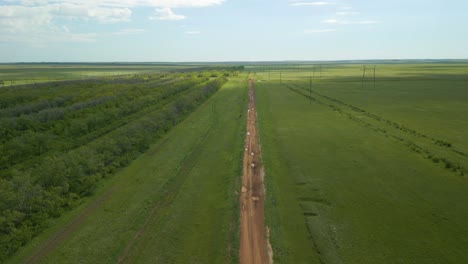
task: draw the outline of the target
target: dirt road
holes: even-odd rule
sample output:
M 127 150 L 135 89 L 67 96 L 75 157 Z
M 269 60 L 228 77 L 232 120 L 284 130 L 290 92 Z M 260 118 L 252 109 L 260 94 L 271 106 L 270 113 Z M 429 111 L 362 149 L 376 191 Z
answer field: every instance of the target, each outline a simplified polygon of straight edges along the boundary
M 243 163 L 242 188 L 240 198 L 240 264 L 261 263 L 269 263 L 269 260 L 265 236 L 264 219 L 264 195 L 265 195 L 263 183 L 263 169 L 260 158 L 260 147 L 257 140 L 255 100 L 254 93 L 254 81 L 252 76 L 249 81 L 249 98 L 247 118 L 247 129 L 245 143 L 245 149 Z

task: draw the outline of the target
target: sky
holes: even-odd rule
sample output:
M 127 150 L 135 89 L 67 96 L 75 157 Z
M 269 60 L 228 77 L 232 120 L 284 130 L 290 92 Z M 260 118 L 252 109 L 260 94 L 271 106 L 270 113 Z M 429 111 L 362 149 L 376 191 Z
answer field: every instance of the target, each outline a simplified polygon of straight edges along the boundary
M 319 1 L 293 0 L 66 0 L 0 0 L 0 62 L 164 62 L 215 61 L 272 61 L 295 60 L 353 60 L 376 59 L 468 59 L 468 0 L 329 0 Z

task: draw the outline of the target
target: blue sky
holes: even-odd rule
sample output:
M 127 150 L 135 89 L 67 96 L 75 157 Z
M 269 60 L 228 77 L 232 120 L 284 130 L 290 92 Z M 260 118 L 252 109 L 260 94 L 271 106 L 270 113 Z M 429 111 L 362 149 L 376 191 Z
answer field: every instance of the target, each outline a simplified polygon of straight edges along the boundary
M 0 62 L 38 62 L 42 61 L 67 62 L 98 61 L 234 61 L 311 60 L 384 59 L 426 59 L 459 58 L 468 59 L 468 0 L 390 0 L 386 1 L 354 0 L 307 1 L 303 0 L 205 0 L 0 0 Z

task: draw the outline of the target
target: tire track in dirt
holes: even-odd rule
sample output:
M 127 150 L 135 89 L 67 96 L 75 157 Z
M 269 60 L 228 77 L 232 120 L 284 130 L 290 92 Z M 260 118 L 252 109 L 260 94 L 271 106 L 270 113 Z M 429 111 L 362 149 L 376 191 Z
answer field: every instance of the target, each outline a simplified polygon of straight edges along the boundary
M 147 227 L 161 220 L 161 216 L 168 210 L 169 210 L 180 191 L 180 189 L 185 182 L 199 157 L 200 150 L 205 144 L 217 124 L 216 105 L 213 105 L 211 109 L 211 123 L 209 127 L 197 141 L 188 154 L 180 163 L 181 166 L 172 180 L 168 181 L 162 189 L 165 190 L 163 194 L 152 208 L 142 225 L 138 229 L 132 238 L 128 242 L 124 249 L 121 252 L 115 264 L 128 263 L 134 263 L 146 241 L 143 238 L 146 234 Z
M 254 90 L 254 81 L 252 76 L 249 81 L 249 96 L 247 118 L 247 129 L 245 143 L 245 148 L 243 164 L 242 187 L 240 197 L 240 246 L 239 259 L 241 264 L 264 263 L 270 263 L 271 253 L 271 247 L 268 246 L 264 224 L 264 199 L 265 193 L 263 183 L 263 169 L 260 158 L 260 147 L 258 142 L 256 126 L 256 116 Z
M 62 243 L 72 236 L 74 232 L 82 226 L 87 218 L 112 196 L 116 189 L 115 187 L 111 187 L 111 188 L 96 198 L 94 202 L 90 203 L 87 207 L 83 209 L 82 213 L 72 219 L 67 225 L 60 229 L 56 232 L 49 238 L 40 244 L 36 250 L 26 259 L 25 258 L 24 263 L 30 264 L 35 263 L 39 263 L 43 259 Z M 153 154 L 159 150 L 167 141 L 167 138 L 158 144 L 151 154 Z
M 103 194 L 97 199 L 86 207 L 83 212 L 76 217 L 68 224 L 44 242 L 35 250 L 33 254 L 24 261 L 24 263 L 38 263 L 58 246 L 71 236 L 77 229 L 79 229 L 88 217 L 90 215 L 100 207 L 113 193 L 115 189 L 110 189 Z

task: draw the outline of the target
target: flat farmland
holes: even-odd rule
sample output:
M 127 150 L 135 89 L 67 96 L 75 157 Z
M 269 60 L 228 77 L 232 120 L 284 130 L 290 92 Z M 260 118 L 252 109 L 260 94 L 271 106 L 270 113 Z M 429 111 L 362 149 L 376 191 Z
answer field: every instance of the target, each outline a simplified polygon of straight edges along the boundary
M 382 79 L 378 80 L 374 89 L 373 78 L 367 76 L 362 83 L 362 66 L 358 65 L 324 69 L 320 78 L 318 67 L 310 89 L 310 76 L 314 77 L 312 64 L 305 69 L 291 66 L 273 71 L 257 67 L 257 104 L 260 134 L 266 178 L 265 220 L 270 229 L 270 238 L 276 263 L 461 263 L 467 260 L 468 208 L 466 204 L 468 196 L 466 141 L 462 136 L 468 133 L 467 116 L 468 77 L 462 74 L 467 68 L 460 67 L 454 72 L 451 65 L 432 67 L 428 64 L 423 71 L 420 65 L 400 65 L 400 69 L 414 71 L 411 77 L 399 75 L 398 65 L 379 66 Z M 439 74 L 439 68 L 443 68 L 444 74 Z
M 468 142 L 465 136 L 468 132 L 468 64 L 455 63 L 436 63 L 360 65 L 349 63 L 253 65 L 238 67 L 185 68 L 173 71 L 166 68 L 157 73 L 146 72 L 22 85 L 5 86 L 0 89 L 0 229 L 0 263 L 258 263 L 300 263 L 337 264 L 344 263 L 415 264 L 464 263 L 468 258 Z
M 90 263 L 127 262 L 140 258 L 147 262 L 191 259 L 236 259 L 237 207 L 236 185 L 241 168 L 243 128 L 243 112 L 246 105 L 247 82 L 241 77 L 233 77 L 238 73 L 228 71 L 200 71 L 193 73 L 148 74 L 133 76 L 121 76 L 114 79 L 82 80 L 7 87 L 2 88 L 1 131 L 1 208 L 2 212 L 1 259 L 10 263 L 67 263 L 86 262 Z M 199 236 L 213 236 L 206 244 L 206 252 L 196 250 L 201 245 Z M 171 252 L 177 243 L 185 243 L 184 250 L 188 255 Z M 173 234 L 160 241 L 159 232 L 168 232 Z M 157 246 L 158 254 L 154 255 L 156 242 L 167 246 Z M 226 76 L 231 76 L 228 85 Z
M 129 166 L 117 174 L 85 205 L 65 217 L 69 219 L 41 236 L 10 261 L 13 263 L 33 260 L 36 255 L 39 263 L 185 263 L 192 261 L 197 263 L 218 262 L 236 263 L 238 245 L 231 242 L 237 240 L 238 220 L 238 204 L 236 192 L 240 187 L 240 181 L 242 150 L 242 141 L 245 127 L 244 120 L 247 95 L 247 82 L 241 78 L 235 78 L 189 117 Z M 70 228 L 74 229 L 49 251 L 46 245 L 51 243 L 50 238 Z M 86 218 L 78 225 L 69 225 L 86 211 Z
M 35 84 L 54 81 L 74 80 L 81 79 L 112 78 L 118 76 L 140 74 L 151 74 L 174 71 L 192 69 L 202 66 L 195 64 L 183 64 L 169 63 L 167 64 L 139 63 L 53 63 L 19 63 L 15 64 L 0 64 L 0 86 L 5 86 L 29 84 Z

